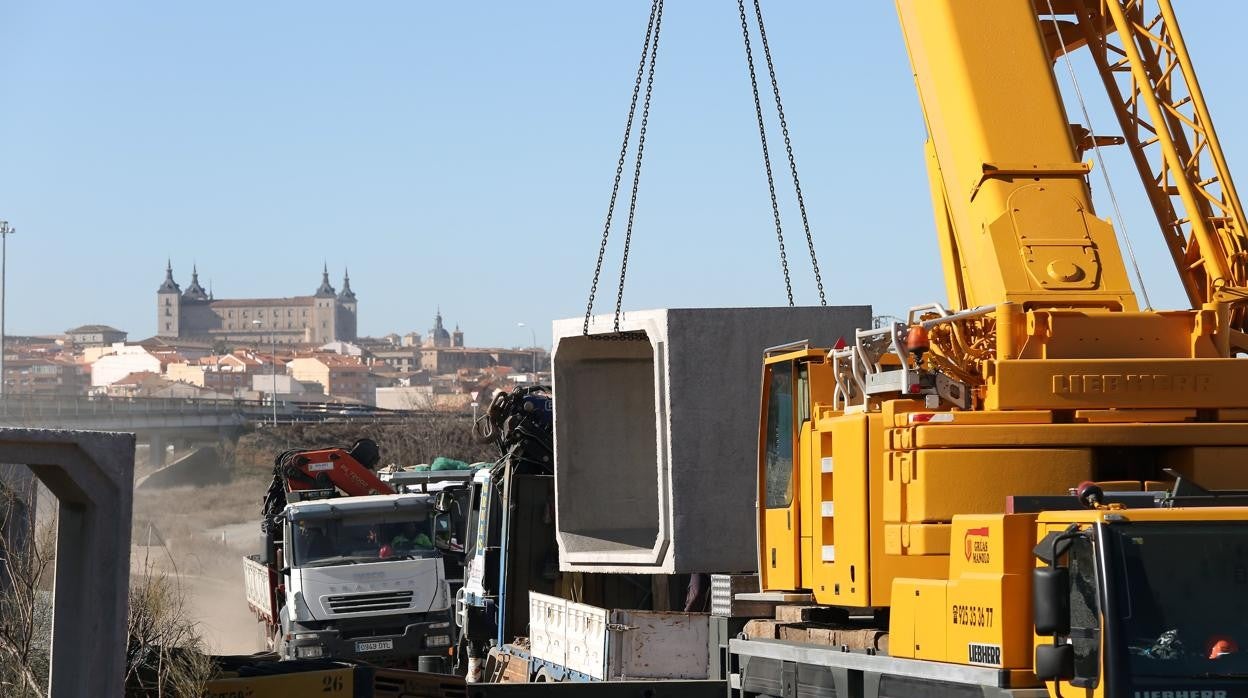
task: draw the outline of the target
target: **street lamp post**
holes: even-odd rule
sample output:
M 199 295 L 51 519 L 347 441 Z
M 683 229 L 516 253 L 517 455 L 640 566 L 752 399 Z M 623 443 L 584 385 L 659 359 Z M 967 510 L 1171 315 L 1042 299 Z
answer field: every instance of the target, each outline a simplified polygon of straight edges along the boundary
M 538 349 L 536 339 L 535 331 L 533 327 L 528 325 L 524 322 L 518 322 L 517 327 L 527 327 L 531 331 L 532 349 L 533 356 L 532 361 L 532 370 L 534 374 L 534 380 L 536 383 L 538 370 Z
M 270 330 L 271 350 L 270 364 L 271 384 L 271 389 L 270 398 L 272 406 L 272 426 L 277 426 L 277 409 L 276 396 L 277 392 L 276 379 L 276 349 L 275 330 Z M 253 320 L 252 324 L 259 328 L 263 325 L 260 320 Z
M 5 332 L 4 313 L 7 297 L 5 290 L 5 275 L 7 244 L 7 237 L 17 231 L 6 221 L 0 220 L 0 397 L 3 397 L 5 382 L 4 356 L 5 352 L 4 334 Z

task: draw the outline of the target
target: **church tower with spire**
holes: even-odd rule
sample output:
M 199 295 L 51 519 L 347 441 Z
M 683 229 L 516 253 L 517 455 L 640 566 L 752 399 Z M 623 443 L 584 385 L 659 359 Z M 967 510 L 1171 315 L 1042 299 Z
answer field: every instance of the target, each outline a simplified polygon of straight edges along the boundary
M 168 260 L 165 279 L 158 289 L 157 294 L 157 336 L 164 337 L 178 337 L 180 330 L 181 304 L 181 290 L 178 284 L 173 279 L 171 260 Z
M 429 331 L 424 343 L 424 347 L 439 348 L 451 347 L 452 339 L 450 334 L 445 328 L 439 305 L 434 321 L 434 325 Z
M 350 285 L 349 271 L 344 268 L 344 275 L 342 288 L 337 297 L 337 321 L 338 339 L 346 341 L 353 341 L 357 338 L 358 328 L 358 305 L 357 298 Z

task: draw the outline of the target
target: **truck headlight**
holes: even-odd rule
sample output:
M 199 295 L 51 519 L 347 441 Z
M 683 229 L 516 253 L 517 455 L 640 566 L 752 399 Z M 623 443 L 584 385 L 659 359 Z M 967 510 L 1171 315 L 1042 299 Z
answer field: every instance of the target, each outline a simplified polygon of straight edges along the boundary
M 319 637 L 319 633 L 293 633 L 293 640 L 314 640 Z
M 435 623 L 428 625 L 428 629 L 438 629 L 449 628 L 449 622 L 438 622 L 440 623 Z
M 315 645 L 313 646 L 308 646 L 296 647 L 296 657 L 299 659 L 314 659 L 321 658 L 324 654 L 323 646 Z
M 445 647 L 450 645 L 450 635 L 431 635 L 426 638 L 425 643 L 426 647 Z

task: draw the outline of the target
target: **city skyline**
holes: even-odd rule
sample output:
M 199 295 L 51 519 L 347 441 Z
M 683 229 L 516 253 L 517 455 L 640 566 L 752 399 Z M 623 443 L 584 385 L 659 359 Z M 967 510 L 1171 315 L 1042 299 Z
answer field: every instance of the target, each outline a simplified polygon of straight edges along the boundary
M 263 302 L 296 300 L 311 295 L 307 293 L 289 293 L 269 298 L 253 298 L 242 293 L 217 297 L 211 281 L 207 277 L 199 280 L 198 263 L 192 263 L 191 270 L 185 277 L 187 284 L 177 283 L 178 273 L 171 259 L 166 259 L 166 278 L 176 282 L 180 294 L 197 293 L 204 295 L 204 301 L 251 301 Z M 160 336 L 160 332 L 146 332 L 104 321 L 86 320 L 63 330 L 50 329 L 30 332 L 18 331 L 7 332 L 8 336 L 50 337 L 64 335 L 77 328 L 98 328 L 118 330 L 128 335 L 127 343 Z M 430 327 L 422 327 L 418 320 L 414 327 L 396 327 L 373 333 L 357 333 L 361 339 L 381 339 L 393 335 L 401 336 L 414 333 L 425 339 L 431 331 Z M 425 324 L 432 322 L 435 329 L 440 329 L 445 317 L 440 304 L 436 304 Z M 538 347 L 545 348 L 539 335 L 530 331 L 526 322 L 521 328 L 525 337 L 536 338 Z M 270 342 L 263 322 L 257 330 L 260 343 L 265 344 Z M 533 345 L 532 341 L 520 343 L 489 345 L 496 347 L 528 347 Z M 448 324 L 454 328 L 454 332 L 447 330 L 448 336 L 452 334 L 463 335 L 462 327 L 452 319 Z M 349 272 L 344 266 L 345 287 L 356 295 L 349 279 Z M 243 340 L 234 340 L 240 346 L 249 345 Z M 322 273 L 328 276 L 329 270 L 327 262 Z M 319 342 L 310 341 L 294 343 L 306 344 Z M 152 323 L 154 329 L 158 323 Z
M 363 6 L 296 3 L 187 5 L 67 3 L 9 3 L 0 9 L 0 40 L 6 47 L 0 86 L 7 107 L 0 111 L 0 215 L 19 231 L 8 239 L 7 328 L 11 334 L 57 333 L 84 323 L 110 324 L 141 338 L 155 333 L 149 302 L 154 275 L 167 257 L 196 263 L 217 295 L 267 297 L 306 293 L 306 269 L 349 267 L 363 304 L 358 332 L 370 336 L 425 327 L 439 305 L 450 323 L 469 329 L 474 345 L 529 344 L 529 326 L 548 348 L 550 321 L 583 315 L 646 18 L 645 5 L 551 0 L 540 13 L 527 6 L 429 6 L 387 1 Z M 892 4 L 766 3 L 769 33 L 830 304 L 872 304 L 878 314 L 901 314 L 910 305 L 946 298 L 923 163 L 923 124 Z M 785 297 L 735 7 L 674 4 L 666 12 L 624 308 L 784 305 Z M 1248 167 L 1248 133 L 1228 126 L 1248 102 L 1237 63 L 1218 54 L 1248 17 L 1248 3 L 1189 3 L 1178 10 L 1231 169 Z M 1105 150 L 1125 220 L 1114 222 L 1120 237 L 1131 236 L 1155 307 L 1186 308 L 1185 296 L 1125 148 Z M 779 192 L 798 304 L 817 302 L 791 191 Z M 625 215 L 618 209 L 595 311 L 612 311 Z M 1086 65 L 1077 65 L 1097 131 L 1109 136 L 1118 131 Z M 1113 213 L 1098 173 L 1091 181 L 1101 217 Z M 1081 121 L 1078 105 L 1067 105 L 1071 121 Z

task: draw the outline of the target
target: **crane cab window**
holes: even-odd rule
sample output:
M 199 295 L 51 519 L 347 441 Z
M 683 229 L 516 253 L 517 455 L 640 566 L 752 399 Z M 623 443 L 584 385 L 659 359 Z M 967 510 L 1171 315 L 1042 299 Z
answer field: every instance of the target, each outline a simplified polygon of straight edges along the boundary
M 777 363 L 769 366 L 767 382 L 766 423 L 764 435 L 765 503 L 767 508 L 782 508 L 790 506 L 793 498 L 793 440 L 794 396 L 793 365 L 789 363 Z
M 1071 628 L 1070 638 L 1075 658 L 1075 678 L 1071 685 L 1087 688 L 1095 688 L 1099 682 L 1100 650 L 1101 645 L 1099 587 L 1095 553 L 1091 542 L 1083 537 L 1073 540 L 1069 558 L 1070 574 L 1072 583 L 1070 592 Z

